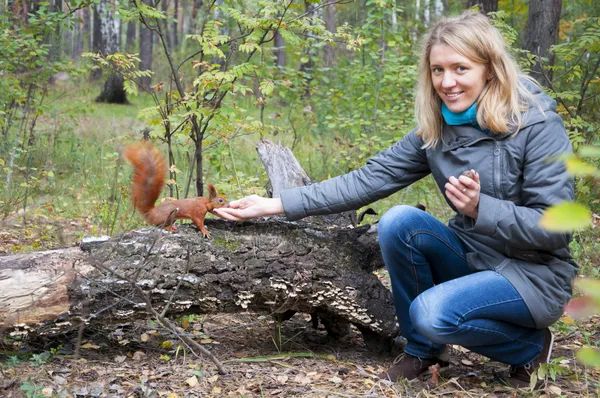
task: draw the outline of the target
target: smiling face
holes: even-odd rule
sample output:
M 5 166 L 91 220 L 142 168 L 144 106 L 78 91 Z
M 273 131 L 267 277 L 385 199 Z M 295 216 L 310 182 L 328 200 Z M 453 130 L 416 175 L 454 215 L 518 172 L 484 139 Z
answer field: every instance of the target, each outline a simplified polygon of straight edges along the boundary
M 488 75 L 486 65 L 472 61 L 468 58 L 462 55 L 446 44 L 439 43 L 432 46 L 429 57 L 432 82 L 437 93 L 442 100 L 451 111 L 456 113 L 464 111 L 468 108 L 477 100 L 483 89 L 486 83 Z

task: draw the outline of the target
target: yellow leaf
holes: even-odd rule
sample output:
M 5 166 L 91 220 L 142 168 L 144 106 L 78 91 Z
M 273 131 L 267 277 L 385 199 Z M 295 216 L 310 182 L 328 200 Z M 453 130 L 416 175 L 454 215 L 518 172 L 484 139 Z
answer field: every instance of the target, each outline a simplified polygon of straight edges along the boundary
M 209 344 L 213 342 L 213 340 L 209 338 L 207 339 L 201 339 L 200 342 L 202 344 Z
M 565 323 L 567 325 L 574 325 L 575 322 L 573 318 L 569 316 L 565 315 L 561 318 L 564 324 Z
M 141 341 L 143 342 L 147 342 L 149 339 L 149 335 L 145 333 L 143 333 L 140 338 Z
M 539 222 L 540 226 L 545 229 L 552 232 L 570 232 L 588 227 L 591 225 L 591 213 L 588 208 L 581 204 L 570 202 L 563 202 L 563 203 L 549 207 L 543 214 Z
M 216 386 L 214 387 L 212 392 L 217 395 L 221 394 L 222 389 L 219 387 Z
M 169 340 L 167 340 L 162 342 L 161 347 L 167 349 L 171 349 L 173 345 L 173 342 Z
M 194 386 L 198 385 L 198 380 L 196 376 L 195 375 L 185 380 L 186 383 L 191 387 L 196 387 Z
M 82 344 L 80 348 L 87 349 L 99 349 L 99 346 L 95 345 L 91 343 Z

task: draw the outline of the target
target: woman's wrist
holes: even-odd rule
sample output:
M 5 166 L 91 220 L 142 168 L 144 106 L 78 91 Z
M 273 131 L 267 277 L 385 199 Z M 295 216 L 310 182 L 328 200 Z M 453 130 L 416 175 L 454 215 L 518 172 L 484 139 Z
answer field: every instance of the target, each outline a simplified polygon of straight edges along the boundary
M 268 211 L 269 215 L 275 215 L 284 214 L 284 210 L 282 202 L 280 198 L 268 198 L 269 202 Z

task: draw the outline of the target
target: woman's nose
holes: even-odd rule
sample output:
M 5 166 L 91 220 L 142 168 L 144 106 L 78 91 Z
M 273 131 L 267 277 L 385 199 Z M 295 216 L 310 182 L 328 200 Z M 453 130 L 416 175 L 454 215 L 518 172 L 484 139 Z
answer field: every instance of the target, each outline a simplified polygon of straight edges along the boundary
M 452 87 L 456 84 L 454 76 L 450 73 L 444 73 L 442 81 L 442 87 L 447 88 Z

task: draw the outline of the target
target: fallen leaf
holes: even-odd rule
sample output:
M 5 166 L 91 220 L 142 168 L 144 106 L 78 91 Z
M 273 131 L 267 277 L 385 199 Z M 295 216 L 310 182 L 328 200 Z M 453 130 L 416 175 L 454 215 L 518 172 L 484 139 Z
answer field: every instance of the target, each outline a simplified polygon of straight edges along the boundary
M 219 387 L 215 386 L 212 391 L 214 395 L 215 394 L 217 395 L 221 394 L 222 389 Z
M 219 376 L 220 375 L 216 375 L 212 376 L 206 379 L 206 380 L 209 384 L 213 384 L 214 383 L 218 380 Z
M 142 351 L 136 351 L 133 355 L 133 359 L 137 361 L 141 360 L 147 355 Z
M 275 379 L 277 383 L 281 385 L 285 385 L 289 378 L 289 377 L 285 375 L 280 375 L 282 376 L 277 376 Z
M 562 391 L 560 387 L 553 385 L 552 385 L 548 388 L 551 393 L 555 395 L 560 396 L 562 395 Z
M 45 387 L 41 392 L 42 395 L 45 396 L 52 397 L 54 392 L 52 387 Z
M 123 363 L 126 359 L 127 357 L 123 355 L 119 355 L 121 356 L 116 356 L 114 359 L 115 362 L 118 363 Z
M 205 339 L 201 339 L 200 342 L 202 344 L 209 344 L 213 342 L 213 340 L 209 338 Z
M 467 366 L 473 366 L 473 362 L 467 359 L 463 359 L 462 358 L 461 363 Z
M 143 333 L 140 337 L 140 340 L 143 342 L 147 342 L 149 339 L 149 335 L 147 333 Z
M 340 384 L 344 381 L 342 379 L 336 376 L 333 377 L 327 380 L 331 382 L 332 382 L 336 384 Z
M 301 374 L 297 374 L 293 381 L 295 381 L 294 382 L 304 386 L 310 384 L 312 381 L 312 379 L 306 375 L 307 376 L 305 376 Z
M 88 343 L 81 345 L 81 347 L 79 348 L 86 349 L 99 349 L 100 347 L 91 343 L 88 342 Z
M 198 385 L 198 380 L 196 376 L 195 375 L 185 380 L 186 383 L 191 387 L 196 387 L 194 386 Z

